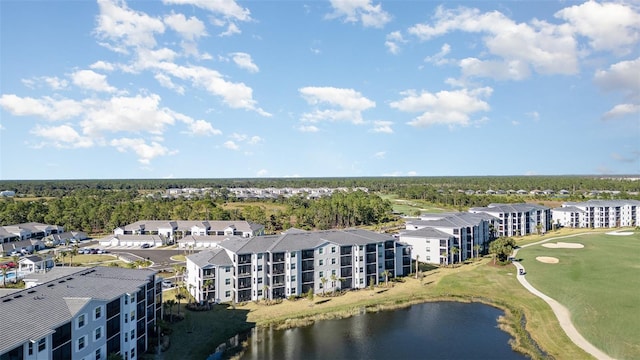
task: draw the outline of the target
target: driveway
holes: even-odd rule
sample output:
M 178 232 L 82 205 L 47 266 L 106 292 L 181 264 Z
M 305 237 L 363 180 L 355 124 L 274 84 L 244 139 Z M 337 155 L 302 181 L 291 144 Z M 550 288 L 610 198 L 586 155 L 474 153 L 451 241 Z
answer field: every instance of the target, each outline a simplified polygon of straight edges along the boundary
M 571 340 L 579 347 L 596 358 L 604 360 L 614 359 L 606 354 L 586 340 L 578 331 L 573 324 L 571 320 L 571 315 L 568 309 L 552 298 L 544 294 L 532 286 L 526 279 L 526 268 L 519 262 L 514 260 L 513 264 L 517 267 L 517 279 L 528 291 L 544 300 L 550 306 L 559 322 L 560 326 Z M 577 236 L 584 234 L 575 234 L 566 236 L 551 238 L 537 242 L 522 246 L 522 248 L 541 244 L 549 241 Z M 512 256 L 515 258 L 519 249 L 515 249 Z M 521 268 L 525 274 L 520 274 Z
M 133 261 L 143 259 L 148 259 L 154 264 L 150 267 L 157 270 L 166 268 L 171 269 L 173 265 L 178 264 L 183 265 L 185 261 L 177 261 L 171 260 L 171 257 L 177 255 L 184 255 L 184 250 L 168 250 L 146 249 L 109 249 L 110 253 L 115 254 Z

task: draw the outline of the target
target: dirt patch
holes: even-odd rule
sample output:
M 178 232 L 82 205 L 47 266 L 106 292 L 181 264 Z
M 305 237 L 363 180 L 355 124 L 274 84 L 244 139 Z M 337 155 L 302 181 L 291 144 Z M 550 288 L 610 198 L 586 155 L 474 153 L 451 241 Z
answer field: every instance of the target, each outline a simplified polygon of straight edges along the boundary
M 543 247 L 550 248 L 569 248 L 573 249 L 584 248 L 584 245 L 579 243 L 572 243 L 558 242 L 556 243 L 548 243 L 542 244 Z
M 553 257 L 540 256 L 536 257 L 536 260 L 543 263 L 547 263 L 552 264 L 559 263 L 559 259 L 558 259 L 554 257 Z

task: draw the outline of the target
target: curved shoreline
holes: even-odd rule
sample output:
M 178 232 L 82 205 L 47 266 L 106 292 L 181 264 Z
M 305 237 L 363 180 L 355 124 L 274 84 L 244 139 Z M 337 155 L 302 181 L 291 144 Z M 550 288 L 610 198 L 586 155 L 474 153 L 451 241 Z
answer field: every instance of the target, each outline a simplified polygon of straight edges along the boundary
M 390 305 L 389 301 L 367 306 L 355 306 L 345 311 L 331 311 L 313 315 L 272 321 L 266 321 L 256 325 L 256 328 L 268 328 L 272 327 L 278 330 L 282 330 L 313 325 L 316 321 L 347 318 L 365 313 L 374 313 L 382 311 L 392 311 L 426 303 L 443 302 L 479 303 L 499 309 L 505 313 L 496 319 L 497 327 L 511 337 L 509 344 L 512 350 L 532 358 L 548 358 L 549 354 L 539 346 L 526 329 L 526 318 L 523 312 L 508 305 L 491 299 L 473 296 L 450 295 L 430 298 L 418 298 L 408 301 L 394 302 Z M 238 350 L 231 355 L 231 359 L 238 359 L 244 352 L 247 344 L 243 343 Z M 305 301 L 301 299 L 296 301 Z

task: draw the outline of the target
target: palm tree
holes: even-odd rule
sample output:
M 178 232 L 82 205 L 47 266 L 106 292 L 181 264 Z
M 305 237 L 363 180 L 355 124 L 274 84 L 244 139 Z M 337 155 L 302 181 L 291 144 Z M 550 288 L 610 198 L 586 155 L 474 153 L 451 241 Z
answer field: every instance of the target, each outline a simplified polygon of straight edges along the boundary
M 8 271 L 8 266 L 3 265 L 3 266 L 0 267 L 2 273 L 3 279 L 3 287 L 6 287 L 6 278 Z
M 193 295 L 193 289 L 196 287 L 192 284 L 188 284 L 189 291 L 189 295 Z M 191 304 L 192 298 L 192 296 L 189 296 L 188 299 L 189 304 Z
M 416 262 L 415 260 L 416 266 L 416 279 L 418 279 L 419 267 L 419 255 L 416 255 Z
M 321 277 L 320 280 L 322 284 L 323 295 L 325 295 L 325 290 L 326 284 L 328 281 L 325 277 Z
M 479 252 L 481 248 L 481 245 L 477 244 L 475 245 L 473 246 L 475 247 L 473 247 L 476 253 L 476 259 L 480 258 L 479 257 Z
M 205 296 L 208 300 L 209 298 L 209 293 L 214 284 L 214 283 L 212 279 L 207 279 L 209 280 L 204 281 L 204 287 L 206 290 L 206 294 Z
M 444 257 L 445 263 L 444 265 L 448 265 L 448 256 L 446 250 L 441 251 L 441 254 L 440 254 L 443 259 Z
M 388 287 L 388 283 L 389 277 L 391 274 L 389 270 L 385 269 L 382 273 L 382 274 L 385 278 L 385 287 Z
M 457 256 L 460 252 L 460 250 L 459 248 L 454 246 L 451 250 L 452 256 L 452 266 L 455 267 L 456 259 L 456 254 Z
M 165 301 L 165 305 L 168 307 L 169 311 L 169 321 L 172 321 L 172 310 L 175 305 L 176 305 L 176 301 L 172 299 Z
M 77 246 L 73 246 L 71 250 L 69 251 L 70 261 L 69 266 L 72 266 L 73 257 L 78 255 L 78 248 Z
M 542 227 L 543 227 L 541 223 L 537 223 L 536 228 L 536 232 L 537 230 L 538 235 L 542 235 Z
M 330 279 L 332 283 L 332 291 L 335 295 L 336 286 L 336 282 L 338 279 L 336 275 L 335 274 L 331 274 Z
M 178 315 L 180 315 L 180 308 L 181 300 L 185 299 L 186 297 L 179 289 L 177 294 L 175 295 L 175 299 L 176 297 L 178 304 L 177 302 L 178 308 Z
M 16 281 L 18 280 L 19 256 L 15 255 L 13 256 L 12 257 L 12 262 L 13 262 L 15 266 L 14 270 L 15 274 L 15 276 L 14 280 Z
M 268 285 L 264 285 L 263 288 L 263 298 L 265 301 L 269 300 L 269 287 Z

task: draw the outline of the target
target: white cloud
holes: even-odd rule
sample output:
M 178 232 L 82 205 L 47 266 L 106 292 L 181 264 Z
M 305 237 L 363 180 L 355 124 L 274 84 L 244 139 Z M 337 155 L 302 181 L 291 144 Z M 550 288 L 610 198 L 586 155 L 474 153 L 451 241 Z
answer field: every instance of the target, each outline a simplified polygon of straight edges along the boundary
M 327 15 L 327 19 L 340 18 L 344 17 L 344 22 L 361 22 L 364 27 L 370 27 L 381 28 L 391 20 L 391 15 L 382 9 L 381 4 L 373 5 L 371 0 L 330 0 L 331 5 L 333 8 L 333 13 Z
M 49 87 L 54 90 L 61 90 L 67 88 L 69 82 L 65 79 L 62 79 L 55 76 L 44 76 L 40 77 L 37 77 L 29 79 L 23 79 L 21 80 L 24 85 L 30 88 L 38 88 L 43 85 L 47 85 Z
M 215 129 L 212 124 L 204 120 L 196 120 L 187 124 L 189 129 L 188 134 L 196 136 L 203 136 L 220 135 L 223 133 L 219 129 Z
M 385 45 L 390 53 L 394 54 L 398 54 L 400 51 L 400 44 L 403 44 L 407 42 L 399 31 L 395 31 L 390 33 L 386 36 Z
M 225 18 L 233 19 L 241 21 L 250 21 L 251 19 L 249 10 L 241 7 L 233 0 L 219 0 L 215 1 L 209 0 L 163 0 L 163 3 L 168 4 L 191 5 L 207 10 L 215 14 L 221 15 Z
M 239 52 L 230 54 L 234 63 L 239 67 L 253 73 L 259 72 L 258 66 L 254 64 L 250 55 L 246 53 Z
M 231 150 L 239 150 L 239 146 L 233 141 L 229 140 L 224 143 L 223 144 L 224 147 Z
M 640 82 L 637 75 L 640 74 L 640 58 L 636 58 L 636 60 L 622 61 L 612 65 L 606 70 L 600 70 L 595 73 L 594 79 L 597 85 L 601 86 L 605 90 L 610 90 L 621 91 L 635 97 L 633 98 L 640 96 Z
M 502 61 L 485 61 L 475 58 L 467 58 L 459 61 L 459 65 L 461 69 L 464 78 L 473 77 L 490 77 L 499 80 L 522 80 L 528 78 L 531 72 L 528 64 L 520 60 Z
M 229 23 L 226 30 L 218 35 L 221 37 L 225 37 L 230 36 L 241 33 L 241 31 L 238 26 L 234 23 Z
M 252 136 L 248 141 L 248 143 L 254 145 L 262 142 L 264 140 L 261 137 L 257 136 Z
M 171 28 L 180 34 L 180 36 L 189 41 L 193 41 L 198 38 L 207 35 L 206 30 L 204 23 L 194 16 L 187 19 L 184 14 L 180 14 L 173 13 L 164 17 L 164 23 Z
M 595 50 L 607 50 L 622 54 L 627 53 L 636 45 L 640 39 L 640 14 L 627 4 L 610 2 L 600 3 L 593 1 L 588 1 L 581 4 L 568 7 L 557 12 L 555 16 L 568 22 L 574 32 L 589 38 L 589 45 Z
M 95 70 L 112 71 L 115 69 L 115 66 L 111 63 L 100 60 L 95 62 L 89 66 L 90 68 Z
M 62 120 L 71 118 L 80 115 L 83 111 L 83 105 L 75 100 L 63 99 L 56 99 L 49 97 L 44 97 L 39 99 L 28 97 L 20 97 L 13 94 L 3 94 L 0 98 L 0 106 L 14 115 L 19 116 L 36 116 L 51 120 Z
M 378 151 L 380 152 L 376 152 L 373 156 L 376 158 L 380 159 L 384 159 L 386 155 L 386 152 L 384 151 Z
M 150 144 L 146 144 L 144 140 L 139 138 L 121 138 L 119 139 L 114 139 L 110 141 L 110 145 L 114 147 L 121 152 L 133 151 L 138 157 L 139 162 L 146 165 L 150 164 L 151 160 L 159 156 L 170 155 L 176 153 L 171 151 L 157 142 L 153 142 Z
M 79 133 L 70 126 L 65 124 L 65 125 L 47 127 L 37 126 L 31 130 L 32 134 L 47 140 L 36 146 L 39 147 L 43 147 L 49 145 L 60 148 L 85 148 L 92 147 L 94 144 L 91 138 L 81 136 Z
M 325 120 L 336 121 L 342 120 L 351 122 L 355 124 L 360 124 L 364 122 L 362 115 L 362 111 L 375 107 L 375 103 L 363 96 L 358 92 L 352 89 L 337 88 L 331 87 L 307 87 L 298 89 L 303 98 L 311 105 L 321 105 L 325 104 L 331 107 L 337 107 L 337 109 L 332 109 L 322 110 L 318 109 L 311 113 L 306 113 L 302 115 L 302 120 L 309 122 L 317 122 Z
M 443 65 L 451 62 L 451 60 L 447 59 L 445 56 L 449 54 L 451 50 L 451 46 L 449 44 L 445 43 L 446 44 L 443 44 L 440 51 L 432 56 L 429 56 L 425 58 L 425 62 L 432 63 L 436 65 Z
M 606 112 L 603 116 L 604 119 L 610 119 L 624 116 L 634 114 L 640 114 L 640 105 L 636 104 L 617 104 L 610 110 Z
M 109 85 L 106 79 L 106 76 L 102 74 L 99 74 L 91 70 L 80 70 L 71 74 L 71 78 L 74 84 L 75 85 L 81 88 L 101 92 L 115 92 L 116 88 Z
M 255 174 L 259 177 L 263 177 L 268 175 L 268 171 L 266 169 L 262 169 L 260 170 Z
M 613 159 L 624 163 L 634 163 L 640 161 L 640 151 L 638 150 L 632 150 L 628 155 L 624 155 L 617 153 L 612 153 L 611 156 Z
M 97 26 L 95 30 L 97 37 L 108 42 L 101 44 L 112 50 L 121 53 L 127 53 L 129 47 L 134 48 L 142 47 L 151 48 L 156 46 L 155 34 L 164 32 L 165 28 L 163 22 L 159 19 L 152 17 L 145 13 L 132 10 L 128 8 L 124 1 L 114 0 L 98 0 L 100 12 L 97 18 Z
M 318 132 L 319 130 L 319 128 L 313 125 L 307 125 L 305 126 L 299 126 L 298 129 L 299 131 L 304 132 Z
M 391 126 L 394 123 L 390 121 L 374 121 L 373 123 L 374 125 L 372 130 L 373 132 L 382 133 L 393 133 L 393 130 Z
M 407 176 L 417 176 L 418 173 L 415 171 L 408 171 L 407 174 Z
M 404 112 L 418 112 L 423 113 L 407 124 L 412 126 L 423 127 L 439 124 L 453 126 L 466 126 L 470 125 L 471 121 L 470 115 L 480 111 L 489 111 L 491 106 L 482 99 L 491 96 L 492 89 L 487 87 L 469 90 L 467 89 L 452 91 L 441 91 L 437 93 L 423 92 L 419 94 L 412 90 L 406 91 L 400 94 L 405 97 L 398 101 L 392 102 L 389 106 Z
M 153 134 L 162 134 L 166 126 L 174 124 L 175 117 L 175 113 L 168 109 L 160 107 L 160 96 L 153 94 L 148 96 L 122 97 L 113 97 L 107 101 L 99 100 L 86 100 L 85 116 L 80 123 L 83 129 L 83 133 L 92 136 L 99 136 L 105 132 L 147 132 Z
M 158 73 L 154 75 L 154 77 L 158 82 L 160 85 L 166 88 L 175 90 L 178 93 L 182 95 L 184 94 L 185 90 L 183 86 L 177 85 L 174 83 L 170 77 L 162 73 Z
M 534 120 L 535 121 L 539 121 L 540 117 L 540 115 L 537 111 L 534 111 L 524 114 L 528 117 Z
M 498 60 L 489 60 L 473 59 L 459 65 L 467 65 L 467 75 L 505 78 L 501 68 L 497 64 L 507 65 L 512 74 L 506 78 L 513 79 L 523 79 L 529 70 L 524 71 L 524 67 L 531 67 L 537 72 L 543 74 L 575 74 L 578 70 L 576 42 L 570 28 L 565 25 L 555 25 L 534 19 L 529 23 L 517 23 L 497 11 L 482 13 L 477 9 L 472 9 L 463 7 L 453 10 L 448 10 L 438 6 L 435 15 L 433 24 L 416 24 L 407 31 L 422 40 L 428 40 L 455 31 L 485 34 L 482 39 L 490 55 L 496 56 Z M 491 62 L 484 65 L 485 60 Z

